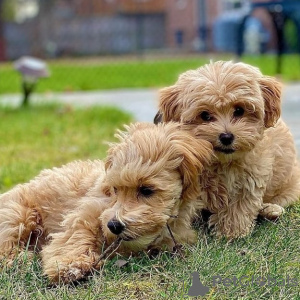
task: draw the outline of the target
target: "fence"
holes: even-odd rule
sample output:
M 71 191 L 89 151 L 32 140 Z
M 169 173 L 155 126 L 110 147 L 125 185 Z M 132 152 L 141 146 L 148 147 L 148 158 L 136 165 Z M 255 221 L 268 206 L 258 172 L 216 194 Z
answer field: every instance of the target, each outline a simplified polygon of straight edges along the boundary
M 6 58 L 12 60 L 29 53 L 41 56 L 52 57 L 114 54 L 135 53 L 144 49 L 161 49 L 165 47 L 164 15 L 158 15 L 150 16 L 139 15 L 135 16 L 87 17 L 80 17 L 72 19 L 57 19 L 48 25 L 46 30 L 42 30 L 38 21 L 28 21 L 21 24 L 9 22 L 5 24 L 4 29 L 6 41 Z

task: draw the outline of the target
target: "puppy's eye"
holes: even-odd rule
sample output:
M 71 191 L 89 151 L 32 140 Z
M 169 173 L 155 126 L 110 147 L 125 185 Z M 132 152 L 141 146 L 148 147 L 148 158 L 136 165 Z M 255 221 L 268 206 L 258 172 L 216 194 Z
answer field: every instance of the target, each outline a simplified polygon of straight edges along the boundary
M 243 116 L 245 111 L 242 107 L 238 106 L 235 108 L 234 114 L 233 112 L 234 117 L 239 117 Z
M 113 187 L 114 192 L 116 195 L 118 191 L 116 187 Z
M 138 193 L 139 195 L 145 197 L 149 197 L 153 195 L 154 193 L 154 192 L 153 188 L 145 186 L 141 186 L 140 188 L 139 186 Z
M 208 122 L 213 120 L 213 118 L 209 112 L 208 111 L 204 111 L 200 113 L 200 118 L 204 121 Z

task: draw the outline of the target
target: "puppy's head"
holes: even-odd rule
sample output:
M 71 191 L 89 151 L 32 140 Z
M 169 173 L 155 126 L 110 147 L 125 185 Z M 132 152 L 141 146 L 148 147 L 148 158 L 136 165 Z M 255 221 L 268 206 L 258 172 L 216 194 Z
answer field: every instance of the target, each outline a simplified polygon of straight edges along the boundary
M 175 121 L 189 124 L 198 136 L 210 142 L 213 146 L 215 153 L 218 157 L 238 156 L 254 148 L 257 141 L 261 139 L 265 129 L 275 125 L 280 116 L 281 111 L 280 106 L 281 86 L 274 78 L 262 75 L 259 69 L 243 63 L 237 63 L 220 61 L 211 63 L 197 69 L 188 71 L 181 75 L 175 85 L 162 89 L 160 93 L 159 117 L 163 122 Z
M 180 209 L 190 201 L 195 201 L 199 193 L 198 176 L 202 169 L 204 164 L 208 163 L 211 155 L 211 146 L 208 142 L 197 139 L 188 132 L 180 129 L 179 125 L 171 122 L 167 124 L 161 124 L 157 126 L 153 124 L 140 123 L 128 126 L 126 132 L 119 132 L 118 137 L 121 142 L 110 146 L 106 162 L 106 174 L 105 185 L 110 191 L 112 199 L 112 205 L 110 209 L 105 210 L 101 217 L 105 237 L 112 240 L 117 235 L 129 243 L 131 248 L 141 249 L 150 245 L 155 239 L 159 238 L 169 219 L 178 215 Z

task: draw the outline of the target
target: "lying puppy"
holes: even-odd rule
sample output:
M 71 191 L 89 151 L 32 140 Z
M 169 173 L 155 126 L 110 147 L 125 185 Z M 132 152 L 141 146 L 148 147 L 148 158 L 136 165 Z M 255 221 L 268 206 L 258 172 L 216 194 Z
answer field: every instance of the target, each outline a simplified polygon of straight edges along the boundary
M 211 146 L 208 142 L 197 139 L 188 132 L 181 130 L 178 124 L 172 123 L 165 125 L 143 124 L 128 125 L 127 132 L 119 132 L 120 143 L 111 145 L 105 164 L 101 160 L 89 161 L 76 161 L 61 167 L 43 171 L 35 178 L 28 183 L 17 186 L 0 197 L 0 255 L 9 263 L 29 245 L 36 244 L 42 247 L 41 255 L 44 274 L 48 276 L 52 282 L 68 282 L 82 278 L 93 269 L 101 266 L 97 263 L 101 252 L 118 237 L 123 240 L 118 251 L 125 254 L 154 247 L 174 247 L 174 241 L 170 235 L 170 230 L 178 243 L 191 243 L 195 241 L 195 234 L 189 225 L 199 204 L 195 200 L 199 194 L 198 174 L 203 170 L 203 163 L 207 164 L 212 154 Z
M 278 218 L 284 211 L 283 207 L 291 204 L 298 200 L 300 195 L 300 171 L 293 139 L 289 130 L 280 117 L 281 111 L 280 99 L 281 95 L 281 86 L 274 78 L 262 75 L 258 69 L 247 64 L 218 61 L 193 70 L 188 71 L 182 74 L 174 85 L 161 90 L 160 96 L 159 111 L 155 118 L 156 123 L 160 121 L 168 122 L 172 120 L 184 123 L 200 138 L 209 141 L 213 146 L 215 157 L 213 163 L 205 168 L 200 181 L 202 188 L 201 200 L 213 214 L 210 218 L 210 225 L 214 225 L 218 234 L 233 238 L 248 235 L 258 214 L 270 219 Z

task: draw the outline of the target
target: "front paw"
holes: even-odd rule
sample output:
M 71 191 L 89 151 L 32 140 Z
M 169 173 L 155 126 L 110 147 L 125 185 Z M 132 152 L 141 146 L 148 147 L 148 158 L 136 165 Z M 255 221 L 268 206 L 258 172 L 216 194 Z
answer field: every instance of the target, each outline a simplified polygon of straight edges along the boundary
M 225 236 L 227 239 L 231 240 L 244 237 L 250 234 L 254 226 L 254 221 L 247 218 L 239 218 L 227 217 L 221 216 L 217 214 L 213 214 L 209 219 L 208 223 L 210 228 L 212 228 L 214 234 L 218 236 L 219 237 Z
M 6 268 L 10 268 L 15 264 L 19 265 L 27 262 L 31 262 L 33 258 L 33 252 L 27 251 L 23 249 L 13 249 L 10 251 L 1 253 L 1 250 L 0 253 L 0 269 Z
M 58 276 L 60 281 L 64 283 L 68 283 L 72 282 L 77 281 L 84 278 L 90 273 L 93 268 L 92 264 L 75 261 L 65 265 L 64 265 L 60 267 Z
M 276 204 L 268 203 L 263 203 L 263 208 L 260 210 L 259 215 L 269 220 L 275 220 L 279 218 L 284 212 L 284 208 Z
M 62 282 L 67 283 L 78 281 L 86 277 L 94 269 L 99 269 L 103 263 L 102 261 L 97 263 L 94 257 L 90 257 L 86 255 L 83 255 L 78 257 L 65 259 L 55 259 L 55 263 L 49 267 L 45 267 L 44 274 L 49 278 L 51 282 L 56 283 Z

